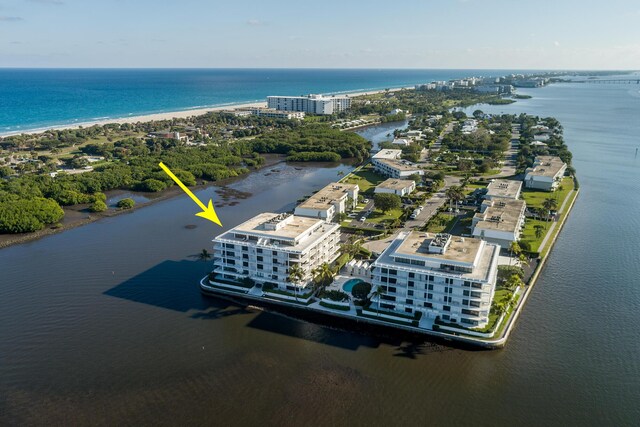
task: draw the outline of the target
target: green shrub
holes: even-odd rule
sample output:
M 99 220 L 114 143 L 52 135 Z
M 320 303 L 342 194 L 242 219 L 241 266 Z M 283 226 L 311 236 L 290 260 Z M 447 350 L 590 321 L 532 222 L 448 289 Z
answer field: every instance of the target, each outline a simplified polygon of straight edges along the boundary
M 164 182 L 154 179 L 150 179 L 143 180 L 138 186 L 139 191 L 153 192 L 158 192 L 163 190 L 167 187 Z
M 320 297 L 323 298 L 330 299 L 330 300 L 339 302 L 346 301 L 349 299 L 348 295 L 344 292 L 336 290 L 325 290 L 320 293 Z
M 89 208 L 91 212 L 103 212 L 107 210 L 107 205 L 103 201 L 97 200 L 91 204 L 90 208 Z
M 130 209 L 134 207 L 135 203 L 134 199 L 129 198 L 125 198 L 120 200 L 117 202 L 117 207 L 120 209 Z

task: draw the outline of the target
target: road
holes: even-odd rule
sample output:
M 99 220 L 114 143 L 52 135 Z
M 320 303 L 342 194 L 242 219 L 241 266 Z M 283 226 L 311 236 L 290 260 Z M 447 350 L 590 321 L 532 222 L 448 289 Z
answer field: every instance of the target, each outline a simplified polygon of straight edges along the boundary
M 505 154 L 505 159 L 501 167 L 500 173 L 487 177 L 488 178 L 496 178 L 512 176 L 516 175 L 517 158 L 519 149 L 519 141 L 520 135 L 519 128 L 519 124 L 512 124 L 512 135 L 510 143 L 510 147 Z

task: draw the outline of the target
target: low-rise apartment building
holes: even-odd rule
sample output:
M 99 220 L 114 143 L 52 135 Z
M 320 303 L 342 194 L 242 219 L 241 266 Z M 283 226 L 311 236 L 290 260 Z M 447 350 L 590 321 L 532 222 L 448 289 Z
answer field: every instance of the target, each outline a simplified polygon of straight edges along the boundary
M 381 183 L 375 188 L 374 193 L 388 193 L 397 195 L 402 197 L 409 194 L 415 190 L 416 186 L 415 181 L 411 180 L 406 180 L 393 178 L 389 178 Z
M 214 276 L 211 282 L 215 284 L 216 279 L 223 281 L 239 281 L 248 278 L 262 284 L 269 283 L 282 290 L 306 289 L 312 279 L 314 269 L 324 263 L 333 262 L 339 255 L 339 224 L 333 224 L 322 220 L 288 214 L 262 213 L 223 233 L 214 239 L 213 252 Z M 291 283 L 288 279 L 290 268 L 295 264 L 299 265 L 304 273 L 304 279 L 299 283 Z
M 358 184 L 330 183 L 322 189 L 300 204 L 295 209 L 295 215 L 322 219 L 327 221 L 331 221 L 338 215 L 345 212 L 349 209 L 353 209 L 357 204 L 359 189 Z
M 498 199 L 511 199 L 515 200 L 519 198 L 522 186 L 522 182 L 520 181 L 501 179 L 494 179 L 487 185 L 487 192 L 485 195 L 485 199 L 489 200 Z
M 372 275 L 373 290 L 379 287 L 384 293 L 374 300 L 381 310 L 408 315 L 421 311 L 423 316 L 469 327 L 483 327 L 487 325 L 496 282 L 499 246 L 478 239 L 453 236 L 446 234 L 432 234 L 414 231 L 400 233 L 373 264 Z
M 404 178 L 414 174 L 424 175 L 424 170 L 416 165 L 406 160 L 401 160 L 402 151 L 398 149 L 383 149 L 372 156 L 372 164 L 374 165 L 376 172 L 394 178 Z
M 554 191 L 560 183 L 566 171 L 567 165 L 559 157 L 553 156 L 537 156 L 532 167 L 526 169 L 525 174 L 524 183 L 526 188 L 537 189 L 547 191 Z
M 502 199 L 494 199 L 490 200 L 485 200 L 482 204 L 480 213 L 475 214 L 472 220 L 472 234 L 473 236 L 499 245 L 504 248 L 509 248 L 512 242 L 519 240 L 525 221 L 525 216 L 526 204 L 524 200 Z

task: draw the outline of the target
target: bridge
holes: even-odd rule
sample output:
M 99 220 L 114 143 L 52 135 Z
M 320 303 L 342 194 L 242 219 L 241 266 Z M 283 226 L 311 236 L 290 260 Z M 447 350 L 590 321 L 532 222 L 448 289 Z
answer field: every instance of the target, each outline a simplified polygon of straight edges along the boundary
M 573 83 L 577 83 L 600 84 L 640 84 L 640 79 L 589 79 L 585 80 L 577 80 L 571 82 Z

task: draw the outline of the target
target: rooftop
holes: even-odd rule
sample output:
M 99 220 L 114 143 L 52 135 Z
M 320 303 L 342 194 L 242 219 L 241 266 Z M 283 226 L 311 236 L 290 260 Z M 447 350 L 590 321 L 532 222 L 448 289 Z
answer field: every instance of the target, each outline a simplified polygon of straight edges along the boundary
M 527 175 L 529 174 L 537 176 L 555 177 L 566 165 L 559 157 L 553 156 L 539 156 L 535 158 L 534 166 L 527 171 Z
M 510 232 L 515 232 L 519 226 L 522 214 L 525 206 L 525 201 L 521 200 L 495 200 L 482 202 L 485 206 L 489 205 L 484 212 L 475 214 L 474 218 L 478 220 L 476 227 L 483 229 L 487 229 Z
M 379 162 L 395 169 L 403 171 L 416 171 L 420 170 L 420 167 L 406 160 L 379 159 L 378 160 Z
M 408 267 L 417 269 L 443 271 L 442 269 L 433 266 L 442 264 L 462 267 L 468 271 L 452 271 L 446 270 L 447 274 L 452 274 L 471 279 L 489 280 L 490 271 L 493 257 L 498 255 L 499 247 L 493 244 L 474 238 L 455 236 L 444 234 L 436 234 L 414 231 L 400 233 L 396 239 L 386 248 L 376 262 L 387 264 L 401 265 L 393 259 L 397 257 L 402 258 L 406 257 L 413 260 L 423 261 L 427 264 L 422 266 L 411 263 Z
M 402 190 L 412 185 L 415 185 L 415 182 L 411 180 L 404 180 L 393 178 L 389 178 L 378 185 L 377 188 L 382 188 L 396 190 Z
M 490 197 L 513 198 L 514 200 L 519 195 L 522 185 L 522 181 L 506 180 L 500 179 L 496 179 L 488 184 L 487 189 L 487 196 Z
M 314 209 L 325 209 L 330 207 L 335 202 L 340 200 L 351 192 L 359 189 L 358 185 L 356 184 L 331 183 L 297 206 L 301 208 Z
M 230 230 L 220 235 L 216 239 L 224 239 L 242 242 L 249 240 L 257 241 L 258 244 L 275 247 L 281 244 L 287 245 L 287 249 L 303 250 L 323 235 L 339 228 L 339 224 L 331 224 L 319 219 L 292 215 L 287 213 L 261 213 Z
M 402 155 L 402 150 L 398 149 L 383 149 L 378 152 L 371 157 L 374 159 L 380 160 L 385 159 L 389 159 L 393 160 L 398 158 Z

